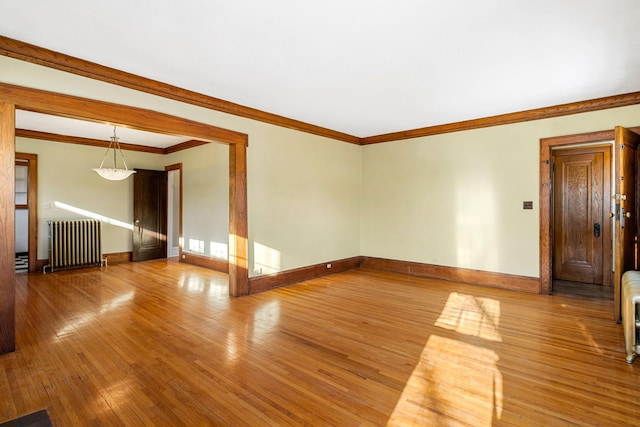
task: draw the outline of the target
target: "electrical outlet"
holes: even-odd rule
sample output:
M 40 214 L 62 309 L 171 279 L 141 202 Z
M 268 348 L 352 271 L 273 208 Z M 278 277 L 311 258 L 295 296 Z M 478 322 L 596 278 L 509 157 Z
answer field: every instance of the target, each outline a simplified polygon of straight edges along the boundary
M 254 274 L 262 274 L 262 268 L 257 268 L 255 269 L 254 270 Z
M 332 264 L 331 263 L 327 263 L 329 264 L 326 264 L 326 268 L 328 269 L 332 268 Z

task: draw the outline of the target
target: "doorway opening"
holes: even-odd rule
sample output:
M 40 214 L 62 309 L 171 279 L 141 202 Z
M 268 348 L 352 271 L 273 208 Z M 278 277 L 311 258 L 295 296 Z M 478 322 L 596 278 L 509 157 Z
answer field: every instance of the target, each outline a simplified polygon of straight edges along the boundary
M 17 152 L 15 156 L 15 193 L 14 197 L 15 209 L 15 218 L 14 222 L 15 234 L 15 267 L 16 273 L 36 272 L 38 268 L 37 263 L 37 155 Z
M 623 272 L 637 267 L 637 241 L 638 201 L 636 197 L 638 180 L 636 164 L 638 152 L 637 148 L 640 144 L 640 127 L 626 128 L 617 125 L 615 129 L 558 137 L 544 138 L 540 140 L 540 288 L 540 294 L 551 294 L 553 286 L 553 246 L 554 242 L 553 223 L 553 157 L 552 150 L 573 147 L 614 142 L 612 146 L 612 157 L 610 161 L 612 173 L 611 184 L 611 193 L 609 215 L 612 223 L 611 227 L 612 241 L 611 279 L 613 288 L 613 319 L 619 322 L 621 313 L 620 298 L 620 279 Z
M 27 110 L 39 113 L 132 128 L 162 134 L 193 137 L 199 141 L 222 143 L 228 147 L 229 170 L 229 295 L 235 297 L 249 294 L 248 268 L 247 183 L 247 157 L 248 135 L 238 132 L 155 111 L 62 94 L 24 87 L 0 84 L 2 88 L 1 103 L 7 114 L 0 115 L 0 131 L 4 132 L 0 140 L 7 151 L 15 149 L 15 108 Z M 13 215 L 8 216 L 4 229 L 5 234 L 12 237 L 15 233 Z M 0 269 L 4 271 L 9 267 L 5 259 Z M 6 176 L 13 182 L 14 170 Z M 9 200 L 14 200 L 14 194 L 6 195 Z M 0 286 L 0 296 L 6 287 Z M 6 286 L 7 295 L 13 291 Z M 11 153 L 12 164 L 14 154 Z M 14 270 L 13 262 L 10 269 Z
M 15 257 L 16 261 L 15 266 L 16 273 L 24 273 L 28 272 L 28 243 L 29 238 L 28 207 L 27 201 L 28 191 L 28 176 L 29 166 L 28 161 L 23 161 L 16 158 L 15 175 Z
M 583 298 L 613 300 L 612 266 L 613 241 L 612 236 L 613 218 L 610 214 L 613 210 L 611 199 L 613 178 L 612 173 L 612 141 L 605 144 L 585 144 L 578 146 L 560 146 L 552 148 L 552 201 L 551 205 L 552 251 L 552 294 L 558 294 L 576 296 Z
M 182 236 L 182 163 L 166 166 L 168 180 L 167 191 L 167 198 L 168 202 L 167 207 L 167 258 L 175 258 L 180 256 L 180 248 L 182 247 L 180 243 Z

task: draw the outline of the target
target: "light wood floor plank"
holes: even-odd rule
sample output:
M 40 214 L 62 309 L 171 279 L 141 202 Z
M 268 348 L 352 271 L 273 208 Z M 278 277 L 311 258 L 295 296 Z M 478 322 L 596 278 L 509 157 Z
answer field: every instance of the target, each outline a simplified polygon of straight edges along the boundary
M 626 363 L 622 327 L 611 321 L 612 300 L 566 294 L 541 296 L 363 269 L 338 274 L 238 299 L 229 299 L 226 274 L 163 260 L 48 274 L 27 274 L 16 277 L 17 352 L 0 356 L 0 422 L 46 408 L 56 426 L 333 425 L 347 426 L 418 425 L 478 426 L 581 425 L 640 425 L 640 365 Z

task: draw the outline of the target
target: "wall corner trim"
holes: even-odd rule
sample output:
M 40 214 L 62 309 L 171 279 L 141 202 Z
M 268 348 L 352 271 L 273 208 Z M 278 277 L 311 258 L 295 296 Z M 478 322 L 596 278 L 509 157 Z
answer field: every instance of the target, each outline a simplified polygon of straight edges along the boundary
M 293 269 L 268 275 L 253 277 L 249 279 L 249 294 L 260 292 L 309 280 L 332 274 L 360 268 L 393 272 L 408 275 L 497 288 L 530 293 L 540 293 L 540 282 L 539 278 L 476 270 L 434 265 L 412 262 L 363 256 L 358 256 L 350 258 Z M 327 269 L 327 264 L 331 264 L 331 268 Z
M 362 257 L 357 256 L 355 257 L 332 261 L 279 272 L 272 274 L 253 277 L 249 279 L 249 294 L 255 293 L 320 277 L 350 270 L 360 268 L 362 261 Z
M 363 256 L 362 267 L 373 269 L 393 272 L 416 276 L 459 282 L 467 284 L 477 285 L 533 293 L 540 293 L 540 281 L 538 278 L 485 271 L 435 265 L 413 262 Z
M 227 260 L 195 254 L 186 252 L 182 252 L 178 262 L 194 265 L 205 268 L 225 273 L 229 273 L 229 264 Z

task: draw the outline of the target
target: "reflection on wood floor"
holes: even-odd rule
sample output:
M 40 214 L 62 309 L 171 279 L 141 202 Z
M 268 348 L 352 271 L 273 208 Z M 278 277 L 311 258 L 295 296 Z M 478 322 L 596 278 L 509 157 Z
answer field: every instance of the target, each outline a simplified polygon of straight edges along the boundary
M 627 365 L 621 326 L 612 321 L 612 301 L 559 296 L 542 296 L 360 269 L 241 298 L 229 299 L 226 275 L 196 267 L 163 260 L 47 274 L 28 274 L 17 276 L 17 352 L 0 356 L 0 423 L 45 408 L 56 426 L 341 425 L 548 425 L 640 425 L 640 363 Z

